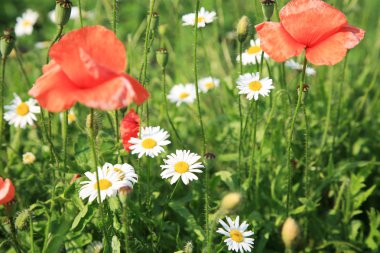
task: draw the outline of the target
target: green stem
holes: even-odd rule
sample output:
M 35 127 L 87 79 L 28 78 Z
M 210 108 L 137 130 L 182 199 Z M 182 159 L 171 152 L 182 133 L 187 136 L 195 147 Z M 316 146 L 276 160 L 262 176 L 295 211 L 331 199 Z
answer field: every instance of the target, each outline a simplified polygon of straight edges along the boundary
M 163 230 L 163 225 L 166 212 L 167 209 L 171 201 L 178 186 L 181 180 L 182 179 L 178 179 L 178 180 L 175 185 L 175 186 L 172 191 L 170 195 L 167 199 L 167 201 L 164 207 L 161 220 L 160 229 L 160 234 L 159 238 L 161 238 Z
M 83 26 L 83 20 L 82 11 L 81 0 L 78 0 L 78 4 L 79 14 L 81 29 Z
M 116 35 L 117 33 L 117 21 L 118 15 L 117 17 L 118 13 L 117 14 L 118 10 L 118 0 L 113 0 L 113 21 L 112 23 L 113 31 Z
M 166 69 L 164 66 L 162 69 L 162 78 L 163 90 L 163 94 L 164 100 L 163 98 L 165 105 L 165 109 L 166 115 L 170 125 L 174 132 L 177 139 L 180 143 L 181 145 L 183 144 L 181 139 L 170 116 L 169 113 L 168 103 L 167 98 L 167 93 L 166 76 Z
M 30 241 L 31 253 L 34 253 L 35 252 L 34 245 L 34 231 L 33 220 L 32 215 L 30 215 L 29 220 L 29 229 Z
M 56 42 L 59 40 L 62 34 L 63 30 L 63 26 L 57 26 L 57 32 L 55 36 L 50 44 L 48 48 L 48 53 L 46 59 L 46 65 L 49 61 L 49 53 L 51 48 L 54 44 Z
M 3 145 L 5 144 L 4 129 L 4 107 L 5 87 L 5 70 L 6 62 L 7 58 L 3 56 L 2 61 L 1 79 L 0 84 L 0 150 L 2 154 L 3 152 Z M 0 156 L 0 166 L 3 167 L 3 157 Z
M 129 220 L 128 219 L 128 206 L 126 202 L 125 208 L 124 206 L 123 211 L 123 215 L 124 221 L 123 223 L 125 239 L 125 252 L 128 253 L 130 252 L 129 241 L 128 234 L 129 236 L 128 224 Z M 125 201 L 127 202 L 127 200 Z
M 21 54 L 17 46 L 15 46 L 16 57 L 20 67 L 22 73 L 28 85 L 28 87 L 28 89 L 30 84 L 31 86 L 31 83 L 24 67 L 22 61 Z
M 68 120 L 68 112 L 67 110 L 63 112 L 62 123 L 62 131 L 63 149 L 63 158 L 62 156 L 63 161 L 63 165 L 64 175 L 66 174 L 67 158 L 67 146 L 68 140 L 67 136 Z
M 8 217 L 9 224 L 10 226 L 11 236 L 14 242 L 14 247 L 17 253 L 22 252 L 22 250 L 17 239 L 17 235 L 15 226 L 13 217 L 9 216 L 11 217 Z
M 301 82 L 300 82 L 298 90 L 298 98 L 296 107 L 292 118 L 287 147 L 287 159 L 286 166 L 288 173 L 288 177 L 287 182 L 288 180 L 286 207 L 286 216 L 287 218 L 289 214 L 292 183 L 292 170 L 290 165 L 291 157 L 291 147 L 294 130 L 296 118 L 301 104 L 303 92 L 303 86 L 305 79 L 305 74 L 306 70 L 307 62 L 306 56 L 305 56 L 303 65 L 302 76 Z
M 304 149 L 305 149 L 304 153 L 305 159 L 305 196 L 307 202 L 309 199 L 310 191 L 309 172 L 309 122 L 307 113 L 306 108 L 306 97 L 305 95 L 304 100 L 302 106 L 303 110 L 305 125 L 305 145 Z M 306 218 L 305 223 L 305 237 L 307 240 L 308 236 L 308 218 Z M 308 207 L 306 204 L 306 214 L 308 217 Z
M 239 185 L 241 185 L 242 173 L 241 159 L 242 153 L 242 147 L 243 129 L 243 124 L 242 120 L 243 120 L 242 110 L 241 97 L 239 93 L 238 95 L 238 100 L 239 118 L 240 124 L 239 139 L 238 154 L 238 179 Z M 239 41 L 239 53 L 240 59 L 239 63 L 240 71 L 240 75 L 243 75 L 243 71 L 242 54 L 243 51 L 242 46 L 243 42 Z
M 248 185 L 250 186 L 253 180 L 253 167 L 255 157 L 256 147 L 256 139 L 257 133 L 256 135 L 257 130 L 257 126 L 258 120 L 257 121 L 258 113 L 258 101 L 252 101 L 253 104 L 254 102 L 254 124 L 253 129 L 252 146 L 252 150 L 249 163 L 249 170 L 248 181 Z M 249 186 L 248 189 L 250 188 Z M 256 191 L 257 193 L 257 188 Z

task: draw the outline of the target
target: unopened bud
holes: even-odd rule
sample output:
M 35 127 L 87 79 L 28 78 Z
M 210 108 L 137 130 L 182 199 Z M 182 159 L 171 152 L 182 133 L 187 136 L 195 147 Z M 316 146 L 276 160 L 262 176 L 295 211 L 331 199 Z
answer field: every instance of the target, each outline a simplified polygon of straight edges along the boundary
M 183 253 L 192 253 L 193 251 L 193 247 L 192 242 L 187 242 L 185 246 L 183 251 L 185 252 Z
M 159 14 L 155 12 L 153 12 L 152 15 L 152 17 L 150 29 L 152 31 L 156 31 L 158 29 L 159 23 Z
M 165 68 L 168 62 L 168 56 L 169 58 L 168 52 L 166 48 L 160 48 L 156 50 L 156 59 L 158 64 L 163 68 Z
M 119 196 L 119 198 L 123 207 L 125 207 L 127 203 L 127 197 L 130 192 L 132 192 L 132 189 L 130 187 L 126 186 L 127 187 L 123 187 L 118 190 Z
M 17 213 L 17 216 L 15 220 L 15 226 L 18 230 L 22 230 L 26 228 L 29 222 L 29 219 L 32 213 L 27 209 L 26 209 L 22 211 Z
M 55 15 L 55 21 L 56 25 L 61 26 L 62 26 L 66 25 L 70 18 L 71 13 L 72 3 L 68 0 L 56 0 Z
M 3 36 L 0 37 L 0 50 L 2 58 L 4 59 L 10 54 L 14 47 L 15 43 L 15 35 L 13 29 L 8 29 L 4 30 Z
M 243 16 L 239 21 L 237 27 L 237 34 L 239 42 L 244 42 L 246 39 L 248 35 L 249 29 L 249 20 L 247 16 Z
M 275 0 L 261 0 L 263 14 L 267 21 L 271 21 L 270 20 L 273 14 L 274 10 Z
M 234 192 L 236 193 L 228 193 L 227 196 L 226 194 L 222 200 L 221 205 L 221 209 L 226 210 L 231 210 L 238 206 L 241 200 L 241 195 L 242 194 Z
M 288 217 L 283 225 L 282 231 L 281 236 L 282 234 L 282 239 L 284 243 L 286 248 L 289 249 L 293 248 L 297 242 L 299 238 L 300 234 L 300 229 L 297 223 L 293 218 L 289 217 Z
M 158 30 L 159 35 L 162 37 L 164 37 L 166 35 L 167 29 L 167 24 L 163 24 L 165 25 L 159 25 Z
M 90 136 L 93 130 L 94 132 L 94 136 L 96 137 L 101 127 L 102 119 L 101 121 L 101 116 L 96 112 L 93 113 L 94 117 L 92 120 L 91 114 L 89 114 L 87 115 L 86 124 L 87 131 Z

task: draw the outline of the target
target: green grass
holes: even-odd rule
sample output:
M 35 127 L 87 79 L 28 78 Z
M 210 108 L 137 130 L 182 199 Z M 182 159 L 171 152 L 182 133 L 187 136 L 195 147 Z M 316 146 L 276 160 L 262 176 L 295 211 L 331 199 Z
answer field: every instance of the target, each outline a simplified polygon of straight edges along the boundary
M 380 238 L 379 187 L 380 121 L 379 112 L 380 91 L 377 87 L 379 80 L 380 35 L 379 2 L 375 0 L 354 0 L 328 1 L 346 14 L 350 24 L 366 30 L 365 39 L 348 54 L 345 75 L 343 80 L 344 61 L 332 67 L 316 67 L 317 75 L 306 79 L 310 88 L 307 94 L 307 112 L 310 128 L 309 155 L 310 197 L 305 199 L 305 162 L 304 158 L 305 124 L 301 109 L 298 114 L 292 146 L 293 189 L 290 214 L 299 224 L 302 234 L 296 249 L 301 252 L 378 252 Z M 256 151 L 252 184 L 240 184 L 237 177 L 238 165 L 239 120 L 237 91 L 235 83 L 240 68 L 235 60 L 239 46 L 232 34 L 240 17 L 247 14 L 254 25 L 263 20 L 259 1 L 242 1 L 203 0 L 200 5 L 217 12 L 218 19 L 201 31 L 203 39 L 198 42 L 198 77 L 213 76 L 221 80 L 220 87 L 206 94 L 201 94 L 201 105 L 207 140 L 207 151 L 215 154 L 216 160 L 207 160 L 210 177 L 209 183 L 211 224 L 218 218 L 221 199 L 226 193 L 240 191 L 242 196 L 241 204 L 227 215 L 247 221 L 254 232 L 255 244 L 254 252 L 285 252 L 281 236 L 281 227 L 286 218 L 286 195 L 287 191 L 286 150 L 289 125 L 297 99 L 296 91 L 300 74 L 286 68 L 286 84 L 281 82 L 280 64 L 270 59 L 269 63 L 275 88 L 269 97 L 259 99 Z M 25 130 L 7 127 L 6 135 L 9 142 L 7 153 L 0 156 L 7 159 L 6 168 L 0 168 L 0 177 L 12 179 L 16 189 L 16 202 L 13 206 L 14 212 L 29 209 L 32 213 L 35 251 L 40 252 L 43 247 L 48 216 L 52 219 L 48 252 L 82 252 L 90 242 L 102 240 L 97 202 L 89 204 L 78 197 L 79 183 L 69 186 L 72 174 L 93 171 L 89 140 L 84 130 L 89 109 L 76 104 L 78 123 L 69 126 L 68 167 L 66 172 L 49 162 L 49 148 L 42 138 L 40 127 L 29 127 Z M 166 154 L 154 159 L 142 158 L 122 152 L 122 160 L 133 165 L 139 174 L 139 181 L 134 190 L 128 197 L 128 235 L 131 252 L 174 252 L 182 249 L 189 240 L 194 244 L 194 252 L 202 252 L 205 246 L 203 176 L 186 186 L 179 184 L 167 209 L 163 226 L 164 233 L 159 239 L 161 218 L 167 199 L 175 187 L 160 178 L 160 167 Z M 166 78 L 169 89 L 177 83 L 193 83 L 193 29 L 181 25 L 181 15 L 195 11 L 195 1 L 157 1 L 155 10 L 160 14 L 160 24 L 167 26 L 165 36 L 157 36 L 148 56 L 147 85 L 149 91 L 150 125 L 159 125 L 170 132 L 172 144 L 167 148 L 167 154 L 183 148 L 202 154 L 202 144 L 196 104 L 176 106 L 169 103 L 170 113 L 183 143 L 178 143 L 166 117 L 162 99 L 161 70 L 155 59 L 155 50 L 165 46 L 170 54 Z M 33 48 L 36 41 L 52 40 L 56 27 L 48 20 L 47 13 L 55 7 L 51 1 L 16 1 L 5 0 L 0 11 L 1 22 L 0 29 L 14 25 L 16 17 L 29 7 L 40 12 L 39 21 L 32 35 L 20 38 L 17 42 L 27 77 L 23 75 L 16 57 L 10 57 L 7 62 L 5 82 L 6 88 L 5 105 L 12 101 L 14 91 L 26 100 L 29 89 L 40 75 L 47 51 Z M 128 59 L 127 72 L 138 78 L 143 57 L 146 16 L 150 1 L 119 1 L 118 36 L 126 44 Z M 103 124 L 98 137 L 98 158 L 101 165 L 105 162 L 116 163 L 117 150 L 122 148 L 114 144 L 114 132 L 110 123 L 113 113 L 101 112 Z M 116 197 L 105 202 L 106 228 L 114 245 L 120 244 L 123 252 L 125 247 L 122 215 L 124 208 Z M 85 25 L 101 24 L 111 29 L 112 0 L 91 1 L 83 0 L 84 10 L 95 10 L 95 19 L 84 19 Z M 253 114 L 248 119 L 247 133 L 243 140 L 243 183 L 247 178 L 252 147 Z M 61 151 L 61 123 L 56 113 L 52 121 L 53 143 Z M 30 249 L 30 225 L 17 230 L 17 238 L 25 251 Z M 213 252 L 227 252 L 222 236 L 216 233 L 216 228 L 211 227 L 213 232 Z M 15 252 L 4 231 L 0 230 L 0 252 Z M 26 152 L 33 152 L 38 160 L 32 165 L 23 165 L 22 154 Z M 53 173 L 57 174 L 56 197 L 53 212 L 49 211 L 53 185 Z M 255 189 L 256 169 L 260 159 L 261 166 L 260 189 Z M 1 221 L 9 233 L 9 225 L 6 221 L 5 208 L 0 206 Z M 79 21 L 70 21 L 64 32 L 79 28 Z M 249 107 L 248 101 L 242 97 L 243 113 L 245 118 Z M 148 159 L 151 164 L 150 178 L 152 192 L 148 192 Z M 244 72 L 257 72 L 254 66 L 244 66 Z M 148 195 L 152 198 L 151 210 L 146 209 Z M 279 9 L 288 1 L 278 1 Z M 141 124 L 146 122 L 145 107 Z M 264 66 L 263 75 L 268 76 L 268 69 Z M 120 117 L 126 112 L 121 110 Z

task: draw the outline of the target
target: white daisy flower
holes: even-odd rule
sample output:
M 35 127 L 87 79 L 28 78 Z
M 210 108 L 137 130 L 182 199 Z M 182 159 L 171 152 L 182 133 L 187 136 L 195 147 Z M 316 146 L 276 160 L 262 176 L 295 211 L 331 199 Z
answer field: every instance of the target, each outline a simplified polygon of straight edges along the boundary
M 163 170 L 160 176 L 164 179 L 171 178 L 170 184 L 174 184 L 180 177 L 186 186 L 190 182 L 188 181 L 198 180 L 198 177 L 193 173 L 203 173 L 199 168 L 204 168 L 201 162 L 196 162 L 202 157 L 198 155 L 187 150 L 176 150 L 175 154 L 173 153 L 167 156 L 168 159 L 164 159 L 165 165 L 160 165 Z
M 220 81 L 221 80 L 211 77 L 207 77 L 199 80 L 199 87 L 202 92 L 206 93 L 210 90 L 215 89 L 213 88 L 219 87 Z
M 23 154 L 22 159 L 23 157 L 23 164 L 33 164 L 36 159 L 35 155 L 34 154 L 30 152 L 25 152 L 27 153 Z
M 260 64 L 261 62 L 261 55 L 263 51 L 260 45 L 260 39 L 255 39 L 257 40 L 250 40 L 250 47 L 242 53 L 242 61 L 243 65 L 252 64 Z M 267 59 L 270 57 L 264 52 L 264 58 Z M 237 61 L 240 61 L 240 55 L 237 56 Z
M 130 165 L 126 163 L 122 164 L 117 164 L 112 166 L 112 167 L 113 168 L 109 167 L 110 171 L 113 171 L 119 173 L 119 179 L 126 182 L 128 187 L 131 189 L 132 189 L 134 184 L 138 181 L 138 176 L 135 172 L 134 168 Z
M 197 19 L 198 28 L 205 27 L 207 23 L 208 24 L 211 23 L 215 20 L 216 16 L 216 12 L 212 11 L 213 12 L 206 11 L 204 7 L 201 7 L 198 13 L 198 21 Z M 183 16 L 182 17 L 183 25 L 186 26 L 194 26 L 195 22 L 195 13 L 191 13 Z
M 240 75 L 236 82 L 237 83 L 237 87 L 239 90 L 239 94 L 247 94 L 247 99 L 251 101 L 253 97 L 256 100 L 258 100 L 259 95 L 265 96 L 269 96 L 270 90 L 274 88 L 273 84 L 272 79 L 267 78 L 260 79 L 260 75 L 257 71 L 257 73 L 250 73 L 242 75 Z
M 240 226 L 239 221 L 239 215 L 234 222 L 230 217 L 226 217 L 228 224 L 228 226 L 224 221 L 219 218 L 219 222 L 224 228 L 219 228 L 216 232 L 229 237 L 223 241 L 228 245 L 228 249 L 233 251 L 243 253 L 246 251 L 251 252 L 252 247 L 253 249 L 254 240 L 253 238 L 249 238 L 249 236 L 253 236 L 254 232 L 250 230 L 246 231 L 249 225 L 244 221 Z
M 303 70 L 303 65 L 300 64 L 292 59 L 291 60 L 287 60 L 285 63 L 285 66 L 289 67 L 289 68 L 294 70 L 301 71 Z M 314 76 L 316 73 L 315 69 L 311 67 L 306 67 L 305 73 L 309 76 Z
M 180 84 L 173 86 L 168 96 L 167 97 L 170 101 L 170 102 L 174 103 L 178 106 L 182 103 L 189 103 L 187 104 L 193 103 L 196 98 L 196 92 L 195 85 L 191 84 Z
M 159 153 L 164 152 L 164 148 L 161 146 L 165 146 L 171 143 L 168 139 L 170 135 L 169 136 L 168 132 L 158 126 L 154 127 L 143 127 L 141 130 L 141 138 L 136 138 L 132 137 L 129 141 L 129 143 L 134 144 L 130 148 L 132 154 L 138 154 L 138 158 L 140 158 L 144 155 L 152 157 L 158 156 Z
M 24 102 L 21 99 L 18 95 L 14 93 L 14 98 L 11 103 L 11 105 L 5 106 L 4 107 L 7 111 L 4 115 L 4 119 L 11 125 L 15 125 L 13 126 L 18 127 L 25 128 L 27 124 L 28 125 L 32 126 L 34 125 L 34 121 L 37 121 L 35 114 L 40 113 L 40 107 L 36 105 L 37 101 L 34 99 L 30 98 L 28 101 Z
M 68 112 L 68 123 L 69 125 L 76 121 L 77 120 L 75 112 L 73 109 L 70 109 Z M 63 119 L 63 113 L 62 113 L 59 115 L 60 117 L 61 122 Z
M 32 34 L 33 30 L 33 27 L 37 20 L 39 16 L 39 14 L 38 13 L 30 9 L 28 9 L 21 15 L 23 16 L 16 18 L 17 22 L 15 28 L 15 32 L 16 36 L 28 35 Z
M 120 173 L 113 170 L 113 165 L 109 163 L 105 163 L 102 168 L 98 166 L 99 182 L 100 193 L 101 203 L 107 197 L 115 196 L 117 192 L 120 188 L 127 187 L 129 182 L 120 179 Z M 98 189 L 96 177 L 96 172 L 86 172 L 85 174 L 89 181 L 81 182 L 82 186 L 79 192 L 79 197 L 83 199 L 88 198 L 90 203 L 97 198 L 98 201 Z

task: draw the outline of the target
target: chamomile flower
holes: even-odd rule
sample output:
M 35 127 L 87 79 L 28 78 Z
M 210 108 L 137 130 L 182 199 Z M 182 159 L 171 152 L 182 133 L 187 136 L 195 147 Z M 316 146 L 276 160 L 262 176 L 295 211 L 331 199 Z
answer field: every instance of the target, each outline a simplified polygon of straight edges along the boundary
M 202 92 L 206 93 L 210 90 L 215 89 L 213 88 L 219 87 L 220 81 L 221 80 L 211 77 L 207 77 L 199 80 L 199 87 Z
M 111 165 L 109 168 L 109 171 L 113 171 L 119 173 L 119 179 L 126 182 L 128 187 L 131 189 L 133 188 L 134 182 L 135 184 L 138 180 L 138 176 L 135 172 L 134 168 L 130 165 L 126 163 L 122 164 Z
M 35 114 L 40 113 L 40 107 L 36 105 L 37 101 L 34 99 L 30 98 L 28 101 L 24 102 L 21 99 L 18 95 L 14 93 L 14 98 L 9 106 L 4 106 L 4 107 L 7 111 L 4 115 L 4 119 L 11 125 L 15 125 L 13 126 L 18 127 L 25 128 L 27 124 L 33 126 L 35 121 L 37 120 Z
M 71 124 L 77 120 L 75 112 L 73 109 L 70 109 L 68 112 L 67 118 L 68 122 L 68 124 Z M 61 122 L 63 119 L 63 113 L 61 113 L 60 116 Z
M 113 170 L 112 164 L 106 163 L 102 168 L 98 166 L 99 182 L 100 194 L 101 201 L 102 203 L 106 197 L 116 196 L 117 191 L 121 188 L 128 186 L 128 182 L 120 179 L 120 173 Z M 83 199 L 88 198 L 90 203 L 98 197 L 98 186 L 96 176 L 96 172 L 86 172 L 85 175 L 90 180 L 86 181 L 80 183 L 84 185 L 82 186 L 79 192 L 79 197 Z
M 182 103 L 189 103 L 187 104 L 193 103 L 196 98 L 196 92 L 195 85 L 191 84 L 180 84 L 173 86 L 168 96 L 167 97 L 170 101 L 170 102 L 174 103 L 178 106 Z
M 26 10 L 22 15 L 22 16 L 17 18 L 16 20 L 17 22 L 15 28 L 15 32 L 16 36 L 30 35 L 33 31 L 33 27 L 37 20 L 39 16 L 40 15 L 36 12 L 30 9 Z
M 168 139 L 170 135 L 169 136 L 168 132 L 158 126 L 154 127 L 143 127 L 141 130 L 141 138 L 136 138 L 132 137 L 128 142 L 132 144 L 129 148 L 132 154 L 138 154 L 138 158 L 140 158 L 144 155 L 152 157 L 158 156 L 159 153 L 164 152 L 163 146 L 165 146 L 171 143 Z
M 223 226 L 223 228 L 219 228 L 216 232 L 229 237 L 223 241 L 228 245 L 228 249 L 233 251 L 243 253 L 247 251 L 250 252 L 253 247 L 254 242 L 254 238 L 249 238 L 249 236 L 253 236 L 254 232 L 250 230 L 246 231 L 249 225 L 245 221 L 241 224 L 239 224 L 239 217 L 238 215 L 234 222 L 230 217 L 226 217 L 228 224 L 223 221 L 224 220 L 219 219 L 219 223 Z
M 260 39 L 255 39 L 257 40 L 250 40 L 250 47 L 242 53 L 242 61 L 243 65 L 252 64 L 260 64 L 261 62 L 261 56 L 263 51 L 260 45 Z M 270 57 L 265 53 L 264 54 L 264 58 L 267 59 Z M 240 61 L 240 55 L 237 56 L 237 61 Z
M 186 186 L 190 181 L 198 180 L 198 178 L 194 173 L 202 173 L 202 170 L 199 169 L 204 167 L 201 162 L 197 162 L 201 157 L 198 155 L 187 150 L 176 150 L 175 154 L 173 153 L 167 156 L 168 159 L 164 159 L 165 165 L 160 165 L 163 170 L 160 176 L 164 179 L 171 178 L 170 184 L 174 184 L 180 177 Z
M 289 67 L 291 69 L 299 71 L 302 71 L 303 67 L 302 65 L 295 61 L 291 59 L 292 60 L 288 60 L 285 62 L 285 66 Z M 306 75 L 310 76 L 314 76 L 316 73 L 315 69 L 311 67 L 306 67 L 305 71 Z
M 27 153 L 24 153 L 22 157 L 23 160 L 23 164 L 33 164 L 36 159 L 36 158 L 34 154 L 30 152 L 25 152 Z
M 239 90 L 239 94 L 247 94 L 247 99 L 250 100 L 253 98 L 258 101 L 259 95 L 265 96 L 268 96 L 270 92 L 274 87 L 272 84 L 272 79 L 266 78 L 260 79 L 260 75 L 257 71 L 257 73 L 250 73 L 242 75 L 240 75 L 237 81 L 237 87 Z
M 216 16 L 216 12 L 212 11 L 213 12 L 206 11 L 204 7 L 201 7 L 198 13 L 198 21 L 197 19 L 198 28 L 205 27 L 207 23 L 208 24 L 211 23 L 215 20 Z M 191 14 L 187 14 L 182 17 L 183 25 L 186 26 L 194 26 L 195 22 L 196 22 L 195 17 L 196 16 L 195 13 L 189 13 Z

